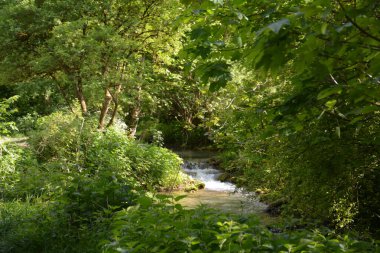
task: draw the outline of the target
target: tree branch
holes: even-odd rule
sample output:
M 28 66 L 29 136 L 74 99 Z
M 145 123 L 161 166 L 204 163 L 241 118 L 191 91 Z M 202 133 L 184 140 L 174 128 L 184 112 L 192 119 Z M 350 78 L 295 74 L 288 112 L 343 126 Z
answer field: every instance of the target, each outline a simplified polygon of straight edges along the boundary
M 361 27 L 349 16 L 348 15 L 343 5 L 340 1 L 341 0 L 337 0 L 337 1 L 339 5 L 342 9 L 346 18 L 362 33 L 366 35 L 366 36 L 371 38 L 379 42 L 380 42 L 380 38 L 377 37 L 369 33 Z

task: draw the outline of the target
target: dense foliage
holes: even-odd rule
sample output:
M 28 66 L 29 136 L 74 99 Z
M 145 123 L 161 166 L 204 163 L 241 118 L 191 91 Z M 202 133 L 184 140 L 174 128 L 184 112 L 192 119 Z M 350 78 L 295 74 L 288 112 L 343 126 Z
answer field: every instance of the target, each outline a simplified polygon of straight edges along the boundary
M 194 210 L 185 210 L 168 196 L 161 196 L 157 195 L 155 199 L 142 197 L 137 200 L 138 205 L 119 211 L 111 218 L 112 209 L 94 214 L 94 220 L 89 224 L 84 223 L 79 227 L 67 222 L 67 218 L 61 210 L 44 204 L 16 203 L 2 203 L 0 211 L 1 234 L 0 247 L 0 252 L 166 252 L 321 252 L 379 252 L 379 247 L 370 242 L 359 241 L 350 236 L 336 237 L 327 229 L 314 230 L 300 229 L 293 231 L 291 227 L 276 228 L 276 234 L 264 227 L 256 217 L 239 217 L 200 207 Z
M 355 225 L 378 233 L 379 224 L 379 186 L 379 98 L 380 91 L 379 80 L 379 1 L 322 1 L 289 1 L 281 2 L 271 1 L 203 1 L 199 3 L 188 1 L 191 11 L 183 14 L 183 21 L 190 23 L 192 27 L 187 44 L 183 51 L 191 61 L 192 67 L 203 81 L 210 84 L 210 89 L 215 90 L 225 87 L 224 96 L 230 100 L 219 114 L 221 119 L 214 127 L 214 137 L 220 148 L 227 150 L 224 166 L 231 173 L 244 176 L 239 177 L 239 182 L 253 190 L 259 188 L 265 192 L 271 192 L 273 198 L 283 202 L 290 213 L 322 219 L 330 222 L 341 228 Z
M 96 130 L 96 119 L 84 118 L 71 114 L 58 112 L 39 119 L 29 141 L 28 147 L 19 147 L 20 144 L 5 144 L 1 147 L 0 174 L 1 181 L 0 186 L 1 197 L 0 202 L 0 252 L 98 252 L 98 238 L 104 239 L 110 232 L 107 226 L 114 211 L 134 205 L 140 197 L 158 189 L 173 189 L 186 183 L 188 179 L 180 170 L 181 160 L 178 156 L 164 148 L 140 143 L 128 137 L 122 130 L 115 128 L 103 133 Z
M 4 135 L 8 135 L 9 133 L 13 132 L 13 130 L 17 129 L 14 122 L 13 122 L 9 119 L 11 115 L 11 114 L 15 112 L 15 109 L 11 110 L 10 109 L 11 104 L 15 102 L 17 98 L 19 97 L 15 96 L 7 99 L 3 99 L 3 101 L 0 101 L 0 134 L 4 136 Z
M 355 230 L 361 238 L 378 238 L 380 233 L 380 3 L 376 0 L 291 0 L 285 1 L 249 0 L 130 0 L 0 0 L 0 252 L 219 252 L 377 252 L 376 244 L 359 241 L 341 234 Z M 276 212 L 285 216 L 316 220 L 330 229 L 325 231 L 283 230 L 277 234 L 260 225 L 256 219 L 231 216 L 207 209 L 187 210 L 168 197 L 157 196 L 156 192 L 190 185 L 189 189 L 197 188 L 180 169 L 182 159 L 164 147 L 213 148 L 221 152 L 217 164 L 226 171 L 224 177 L 251 191 L 256 191 Z
M 185 210 L 179 205 L 172 202 L 165 196 L 161 196 L 161 203 L 156 204 L 148 200 L 141 201 L 140 206 L 121 211 L 116 214 L 111 225 L 113 233 L 113 240 L 105 245 L 105 252 L 118 252 L 123 251 L 130 252 L 261 252 L 374 252 L 380 249 L 371 243 L 359 242 L 348 236 L 341 238 L 335 238 L 330 235 L 328 230 L 322 231 L 301 230 L 294 232 L 284 230 L 280 234 L 273 233 L 262 225 L 256 217 L 241 218 L 231 215 L 223 214 L 201 207 L 195 210 Z M 146 240 L 140 240 L 142 235 Z

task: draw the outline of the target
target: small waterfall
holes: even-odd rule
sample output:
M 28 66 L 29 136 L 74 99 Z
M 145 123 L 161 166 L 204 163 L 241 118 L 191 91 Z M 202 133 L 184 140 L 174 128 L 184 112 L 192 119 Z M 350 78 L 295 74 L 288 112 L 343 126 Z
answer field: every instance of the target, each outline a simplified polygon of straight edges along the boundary
M 210 163 L 211 158 L 216 155 L 215 153 L 199 151 L 184 150 L 175 152 L 184 159 L 184 163 L 182 167 L 184 172 L 193 178 L 202 181 L 205 185 L 205 189 L 189 193 L 187 193 L 187 197 L 181 200 L 180 203 L 188 208 L 194 208 L 200 205 L 206 205 L 209 207 L 216 208 L 224 211 L 237 213 L 241 214 L 246 213 L 252 213 L 263 214 L 266 207 L 266 205 L 260 202 L 251 194 L 242 193 L 241 190 L 231 183 L 227 182 L 222 182 L 218 179 L 221 173 L 222 172 Z
M 193 178 L 202 181 L 205 185 L 205 189 L 215 191 L 230 192 L 234 192 L 236 188 L 232 183 L 226 182 L 221 182 L 218 178 L 220 175 L 222 173 L 213 166 L 205 161 L 185 161 L 183 168 L 184 171 Z

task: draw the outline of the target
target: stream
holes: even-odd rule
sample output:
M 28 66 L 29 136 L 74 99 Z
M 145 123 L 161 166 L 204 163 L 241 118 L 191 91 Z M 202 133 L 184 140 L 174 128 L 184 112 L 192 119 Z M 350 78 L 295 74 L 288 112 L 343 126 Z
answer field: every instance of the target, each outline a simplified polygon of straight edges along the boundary
M 235 185 L 229 182 L 222 182 L 217 178 L 222 172 L 216 168 L 210 162 L 211 159 L 216 153 L 197 151 L 186 151 L 175 151 L 178 155 L 182 157 L 184 161 L 183 170 L 188 175 L 205 183 L 205 189 L 190 193 L 186 193 L 187 197 L 181 200 L 181 204 L 189 208 L 194 208 L 200 205 L 203 205 L 224 211 L 237 213 L 238 214 L 248 214 L 250 213 L 263 214 L 267 206 L 263 203 L 258 201 L 255 197 L 253 193 L 244 193 L 242 189 L 238 189 Z

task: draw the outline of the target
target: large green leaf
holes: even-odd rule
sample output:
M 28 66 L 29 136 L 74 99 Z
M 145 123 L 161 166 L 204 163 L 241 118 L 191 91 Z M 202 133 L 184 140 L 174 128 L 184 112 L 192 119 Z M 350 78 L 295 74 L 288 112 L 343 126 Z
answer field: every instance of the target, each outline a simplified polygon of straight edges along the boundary
M 342 88 L 340 87 L 331 87 L 333 88 L 328 88 L 323 90 L 318 94 L 317 99 L 320 100 L 324 98 L 328 97 L 335 94 L 340 94 L 342 92 Z
M 283 26 L 288 25 L 290 25 L 290 20 L 286 18 L 282 19 L 267 26 L 267 28 L 268 28 L 274 32 L 275 33 L 279 33 L 279 32 Z

